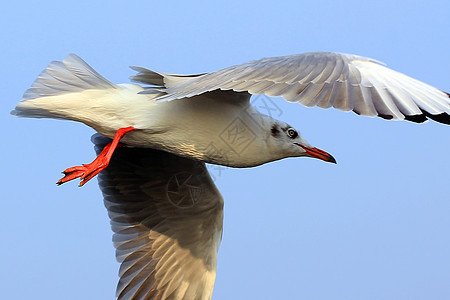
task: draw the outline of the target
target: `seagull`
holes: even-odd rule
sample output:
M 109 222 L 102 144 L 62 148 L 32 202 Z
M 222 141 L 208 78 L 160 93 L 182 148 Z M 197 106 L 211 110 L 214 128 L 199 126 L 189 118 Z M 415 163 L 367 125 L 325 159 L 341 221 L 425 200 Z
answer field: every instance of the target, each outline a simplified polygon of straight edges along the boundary
M 116 257 L 121 264 L 116 295 L 118 299 L 211 299 L 216 275 L 217 253 L 222 236 L 223 200 L 206 168 L 205 163 L 241 168 L 255 166 L 289 157 L 309 157 L 336 163 L 332 155 L 308 143 L 298 130 L 285 122 L 260 113 L 250 102 L 251 95 L 261 94 L 278 97 L 310 107 L 333 108 L 366 116 L 420 123 L 430 120 L 450 125 L 450 94 L 389 68 L 377 60 L 355 55 L 327 52 L 313 52 L 295 55 L 260 59 L 209 73 L 190 75 L 169 74 L 138 67 L 131 67 L 138 73 L 130 78 L 136 84 L 114 84 L 98 73 L 79 57 L 71 53 L 62 61 L 54 61 L 41 73 L 11 113 L 20 117 L 49 118 L 65 119 L 84 123 L 98 132 L 92 137 L 98 155 L 94 162 L 66 169 L 57 185 L 79 178 L 81 187 L 99 173 L 99 183 L 111 221 Z

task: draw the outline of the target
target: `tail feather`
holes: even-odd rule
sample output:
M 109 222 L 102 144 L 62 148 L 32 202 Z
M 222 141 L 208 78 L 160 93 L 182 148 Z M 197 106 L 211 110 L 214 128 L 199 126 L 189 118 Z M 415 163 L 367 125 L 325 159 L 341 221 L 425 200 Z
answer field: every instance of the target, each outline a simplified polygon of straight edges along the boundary
M 47 117 L 60 118 L 54 113 L 50 112 L 46 106 L 52 102 L 47 99 L 38 100 L 38 98 L 42 98 L 83 92 L 82 91 L 94 89 L 100 90 L 107 89 L 116 89 L 119 87 L 108 80 L 98 73 L 78 56 L 74 54 L 69 54 L 62 62 L 58 61 L 51 62 L 45 70 L 41 73 L 33 84 L 25 93 L 22 100 L 10 114 L 23 117 Z
M 39 75 L 37 79 L 25 93 L 23 97 L 24 100 L 32 99 L 42 97 L 59 95 L 64 93 L 79 92 L 88 89 L 100 89 L 115 88 L 116 86 L 98 73 L 79 57 L 74 54 L 70 54 L 65 58 L 63 62 L 57 61 L 50 63 L 48 67 Z

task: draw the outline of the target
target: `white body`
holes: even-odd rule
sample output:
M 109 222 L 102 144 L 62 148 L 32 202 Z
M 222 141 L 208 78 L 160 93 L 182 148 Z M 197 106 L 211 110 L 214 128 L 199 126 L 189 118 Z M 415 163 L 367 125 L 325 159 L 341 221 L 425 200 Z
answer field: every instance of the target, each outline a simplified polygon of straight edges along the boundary
M 257 156 L 251 154 L 262 148 L 267 148 L 265 144 L 268 133 L 261 137 L 261 122 L 270 122 L 272 118 L 260 114 L 245 101 L 208 97 L 194 97 L 188 101 L 177 100 L 168 102 L 156 102 L 152 100 L 153 95 L 137 94 L 145 89 L 138 85 L 132 84 L 123 84 L 107 89 L 91 89 L 80 92 L 36 98 L 19 103 L 16 109 L 31 109 L 36 106 L 44 117 L 61 118 L 81 122 L 91 127 L 103 135 L 112 138 L 118 129 L 131 126 L 138 130 L 126 134 L 120 141 L 129 146 L 151 148 L 167 151 L 182 156 L 195 158 L 210 163 L 216 163 L 236 167 L 244 167 L 257 165 L 279 158 L 266 151 Z M 239 140 L 249 143 L 245 149 L 233 147 L 232 138 L 226 139 L 227 130 L 236 130 L 235 126 L 239 126 Z M 246 158 L 246 153 L 251 155 Z M 256 115 L 260 118 L 252 117 Z

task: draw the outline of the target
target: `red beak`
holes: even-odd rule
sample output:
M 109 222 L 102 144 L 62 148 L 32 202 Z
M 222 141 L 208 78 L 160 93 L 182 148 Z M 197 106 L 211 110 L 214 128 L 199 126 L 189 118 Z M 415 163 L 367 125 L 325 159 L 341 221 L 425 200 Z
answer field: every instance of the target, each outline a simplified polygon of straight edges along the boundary
M 320 149 L 311 147 L 307 147 L 303 145 L 297 143 L 295 144 L 303 148 L 309 156 L 320 159 L 324 161 L 334 163 L 336 164 L 336 161 L 334 157 L 328 153 Z

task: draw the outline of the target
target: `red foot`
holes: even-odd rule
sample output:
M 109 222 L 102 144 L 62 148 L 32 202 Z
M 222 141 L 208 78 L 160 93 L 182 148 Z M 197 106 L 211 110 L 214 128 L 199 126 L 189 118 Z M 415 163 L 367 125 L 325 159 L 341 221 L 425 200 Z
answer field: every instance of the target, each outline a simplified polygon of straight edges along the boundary
M 129 127 L 125 128 L 122 128 L 117 131 L 112 142 L 105 146 L 103 150 L 93 162 L 89 164 L 84 164 L 81 166 L 77 166 L 69 168 L 62 172 L 65 176 L 56 183 L 59 185 L 79 177 L 81 181 L 79 185 L 80 187 L 90 180 L 107 167 L 110 161 L 111 157 L 119 143 L 120 139 L 127 133 L 136 129 L 133 127 Z

